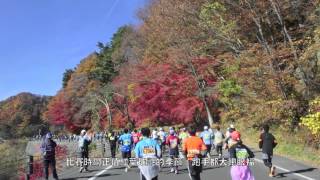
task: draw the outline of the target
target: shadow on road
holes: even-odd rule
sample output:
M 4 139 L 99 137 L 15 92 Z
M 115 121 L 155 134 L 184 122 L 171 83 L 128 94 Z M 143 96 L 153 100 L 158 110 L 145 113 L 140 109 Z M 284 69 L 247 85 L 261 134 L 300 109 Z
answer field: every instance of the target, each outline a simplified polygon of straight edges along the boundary
M 263 151 L 261 150 L 253 150 L 253 153 L 261 153 Z
M 288 177 L 286 175 L 295 173 L 299 173 L 310 172 L 315 170 L 318 168 L 309 168 L 305 169 L 299 170 L 287 172 L 277 174 L 276 178 L 277 177 L 281 178 Z
M 203 167 L 203 170 L 208 170 L 221 168 L 228 167 L 226 166 L 213 166 L 211 167 Z
M 76 180 L 80 178 L 89 178 L 87 179 L 92 178 L 92 174 L 91 176 L 89 175 L 87 176 L 81 176 L 69 178 L 62 178 L 59 180 Z M 121 175 L 122 174 L 111 173 L 107 173 L 109 174 L 104 174 L 99 176 L 99 178 L 113 176 Z

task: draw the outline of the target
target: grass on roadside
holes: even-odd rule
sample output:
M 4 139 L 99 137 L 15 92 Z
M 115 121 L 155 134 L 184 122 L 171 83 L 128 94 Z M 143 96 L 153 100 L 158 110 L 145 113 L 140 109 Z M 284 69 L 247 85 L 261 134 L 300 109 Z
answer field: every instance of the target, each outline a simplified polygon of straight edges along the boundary
M 26 140 L 9 140 L 2 143 L 0 145 L 0 150 L 1 154 L 0 163 L 0 179 L 17 179 L 18 177 L 19 168 L 26 162 L 25 155 L 25 150 L 27 142 Z
M 299 138 L 297 134 L 286 134 L 282 132 L 278 129 L 271 129 L 270 133 L 274 134 L 274 135 L 277 140 L 278 144 L 276 148 L 275 149 L 275 154 L 279 155 L 295 160 L 301 161 L 305 164 L 317 167 L 320 167 L 320 150 L 317 150 L 307 146 L 301 143 L 299 143 L 297 139 Z M 253 128 L 247 128 L 243 126 L 236 124 L 237 129 L 241 132 L 243 141 L 250 146 L 254 148 L 258 148 L 258 140 L 260 132 L 258 131 Z

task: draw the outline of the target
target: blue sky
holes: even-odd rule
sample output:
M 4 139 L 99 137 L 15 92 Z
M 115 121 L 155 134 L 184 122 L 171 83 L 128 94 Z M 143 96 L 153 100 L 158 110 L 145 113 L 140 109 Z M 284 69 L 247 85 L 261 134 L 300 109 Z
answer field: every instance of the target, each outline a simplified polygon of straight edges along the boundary
M 29 92 L 44 95 L 55 95 L 62 85 L 62 76 L 65 69 L 72 68 L 76 66 L 80 61 L 90 53 L 96 50 L 96 45 L 98 41 L 107 42 L 120 26 L 127 24 L 137 24 L 136 11 L 144 6 L 147 0 L 0 0 L 0 66 L 1 70 L 0 81 L 0 101 L 20 92 Z

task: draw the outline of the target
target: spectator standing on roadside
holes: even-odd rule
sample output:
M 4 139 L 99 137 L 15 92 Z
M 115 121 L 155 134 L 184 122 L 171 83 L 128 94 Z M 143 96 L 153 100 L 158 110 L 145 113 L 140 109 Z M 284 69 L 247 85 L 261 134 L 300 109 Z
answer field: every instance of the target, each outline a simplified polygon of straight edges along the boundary
M 41 145 L 41 150 L 43 157 L 44 167 L 45 175 L 45 179 L 48 180 L 49 172 L 49 166 L 51 166 L 51 170 L 53 175 L 53 178 L 57 180 L 58 178 L 58 177 L 56 169 L 55 151 L 56 146 L 57 146 L 56 142 L 52 140 L 52 135 L 49 131 L 46 135 L 44 140 Z
M 92 140 L 92 134 L 87 133 L 86 130 L 82 130 L 79 137 L 78 146 L 80 153 L 81 161 L 81 167 L 79 172 L 81 173 L 83 170 L 88 171 L 88 161 L 87 161 L 89 157 L 89 146 Z

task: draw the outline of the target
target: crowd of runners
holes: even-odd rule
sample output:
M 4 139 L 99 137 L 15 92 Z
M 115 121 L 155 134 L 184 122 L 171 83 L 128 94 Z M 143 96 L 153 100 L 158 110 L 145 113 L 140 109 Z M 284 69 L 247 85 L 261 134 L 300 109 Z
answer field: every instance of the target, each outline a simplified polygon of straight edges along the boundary
M 60 142 L 65 141 L 72 142 L 79 141 L 79 138 L 80 136 L 76 134 L 63 134 L 65 133 L 59 134 L 53 134 L 52 132 L 52 139 L 57 141 Z M 92 140 L 95 141 L 105 141 L 106 135 L 105 137 L 105 132 L 97 132 L 92 134 Z M 31 137 L 30 140 L 43 140 L 45 137 L 45 135 L 38 134 Z
M 153 159 L 160 159 L 165 156 L 173 160 L 182 159 L 186 159 L 189 175 L 191 180 L 200 180 L 200 175 L 202 171 L 203 159 L 208 158 L 227 159 L 231 167 L 230 172 L 232 180 L 255 180 L 251 171 L 249 163 L 254 157 L 254 153 L 242 142 L 240 132 L 235 129 L 234 125 L 230 125 L 225 132 L 221 131 L 220 127 L 211 128 L 205 125 L 200 132 L 197 127 L 179 128 L 172 127 L 165 129 L 161 127 L 157 128 L 149 128 L 135 129 L 131 131 L 128 129 L 124 129 L 120 132 L 113 131 L 102 133 L 87 132 L 86 130 L 82 130 L 79 136 L 74 136 L 70 137 L 69 141 L 77 141 L 80 158 L 85 159 L 89 158 L 89 144 L 95 140 L 100 140 L 109 143 L 111 158 L 116 158 L 118 150 L 121 154 L 121 158 L 125 160 L 125 172 L 128 172 L 132 165 L 130 162 L 130 158 L 144 159 L 148 160 Z M 269 131 L 269 125 L 264 125 L 259 140 L 259 146 L 262 150 L 262 158 L 268 171 L 268 176 L 275 177 L 275 168 L 272 164 L 273 148 L 278 144 L 273 136 Z M 53 174 L 54 178 L 58 179 L 55 169 L 54 151 L 55 145 L 52 134 L 48 133 L 45 137 L 41 146 L 43 152 L 46 178 L 48 178 L 48 168 L 50 164 L 53 169 Z M 141 164 L 137 166 L 140 170 L 141 180 L 157 180 L 161 168 L 161 164 Z M 179 174 L 178 163 L 171 163 L 170 173 Z M 88 164 L 82 164 L 79 171 L 81 173 L 88 170 Z

